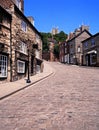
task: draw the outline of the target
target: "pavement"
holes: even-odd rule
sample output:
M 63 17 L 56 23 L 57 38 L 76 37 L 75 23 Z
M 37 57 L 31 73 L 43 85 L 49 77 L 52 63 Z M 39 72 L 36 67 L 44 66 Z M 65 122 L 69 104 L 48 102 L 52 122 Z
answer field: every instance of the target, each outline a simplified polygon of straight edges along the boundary
M 51 67 L 47 61 L 44 61 L 44 69 L 42 73 L 40 73 L 40 72 L 33 76 L 30 76 L 31 83 L 26 83 L 26 77 L 17 81 L 14 82 L 0 83 L 0 100 L 1 100 L 13 94 L 26 88 L 29 87 L 29 86 L 34 84 L 48 77 L 54 73 L 54 69 Z

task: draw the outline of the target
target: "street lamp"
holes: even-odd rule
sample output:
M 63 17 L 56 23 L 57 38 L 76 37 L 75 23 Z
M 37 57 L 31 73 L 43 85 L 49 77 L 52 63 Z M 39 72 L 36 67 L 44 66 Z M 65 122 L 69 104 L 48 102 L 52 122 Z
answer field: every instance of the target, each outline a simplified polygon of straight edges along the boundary
M 29 70 L 29 46 L 27 52 L 28 50 L 28 77 L 26 81 L 26 83 L 31 83 L 30 79 Z

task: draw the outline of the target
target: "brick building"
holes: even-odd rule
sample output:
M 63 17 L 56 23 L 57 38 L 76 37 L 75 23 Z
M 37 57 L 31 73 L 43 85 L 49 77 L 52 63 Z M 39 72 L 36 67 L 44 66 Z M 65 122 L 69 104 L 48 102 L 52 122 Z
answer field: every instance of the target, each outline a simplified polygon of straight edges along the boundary
M 90 66 L 99 66 L 99 33 L 98 33 L 94 35 L 83 41 L 82 40 L 83 48 L 83 65 Z
M 42 41 L 41 36 L 37 29 L 34 26 L 31 21 L 32 21 L 32 16 L 30 22 L 30 16 L 29 19 L 24 15 L 24 1 L 22 0 L 16 0 L 18 1 L 12 0 L 0 0 L 1 10 L 2 8 L 4 13 L 3 18 L 6 14 L 8 19 L 5 20 L 5 24 L 6 23 L 10 25 L 4 25 L 1 20 L 0 28 L 4 28 L 3 30 L 3 35 L 1 30 L 0 32 L 0 44 L 4 48 L 2 52 L 1 50 L 0 60 L 0 64 L 6 64 L 5 71 L 6 69 L 6 75 L 7 76 L 3 77 L 4 66 L 0 68 L 0 81 L 14 81 L 22 78 L 27 76 L 29 69 L 29 75 L 33 75 L 36 73 L 37 67 L 41 68 L 42 64 Z M 3 58 L 2 57 L 3 53 L 4 55 L 4 50 L 6 47 L 7 45 L 8 47 L 8 52 L 7 50 L 8 56 Z M 8 26 L 5 30 L 5 27 L 4 26 Z M 5 61 L 2 60 L 5 58 Z M 1 11 L 0 16 L 2 13 Z M 5 32 L 5 37 L 4 35 Z

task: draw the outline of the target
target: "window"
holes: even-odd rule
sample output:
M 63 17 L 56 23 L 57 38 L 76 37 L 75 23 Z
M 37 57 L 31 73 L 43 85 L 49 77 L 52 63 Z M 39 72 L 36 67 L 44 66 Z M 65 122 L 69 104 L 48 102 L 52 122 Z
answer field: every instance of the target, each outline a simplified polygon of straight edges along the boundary
M 79 54 L 81 51 L 81 50 L 80 46 L 78 46 L 77 51 Z
M 23 54 L 27 54 L 27 44 L 23 42 L 21 42 L 19 46 L 20 50 L 20 52 L 25 53 Z
M 27 25 L 23 20 L 21 23 L 21 27 L 24 32 L 28 31 L 27 30 Z
M 7 77 L 7 56 L 1 55 L 0 56 L 0 78 L 5 77 Z
M 20 0 L 16 0 L 16 4 L 19 9 L 21 9 L 21 1 Z
M 94 46 L 95 44 L 95 40 L 93 38 L 91 41 L 91 46 Z
M 25 73 L 25 62 L 18 60 L 17 63 L 17 72 L 20 73 Z
M 86 42 L 85 41 L 84 46 L 85 49 L 88 48 L 88 42 Z

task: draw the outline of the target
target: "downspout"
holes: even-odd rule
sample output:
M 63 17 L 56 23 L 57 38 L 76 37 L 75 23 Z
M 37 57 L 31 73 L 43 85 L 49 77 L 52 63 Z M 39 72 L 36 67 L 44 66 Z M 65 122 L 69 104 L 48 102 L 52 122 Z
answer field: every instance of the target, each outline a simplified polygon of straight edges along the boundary
M 10 82 L 12 82 L 12 18 L 11 16 L 10 29 Z

